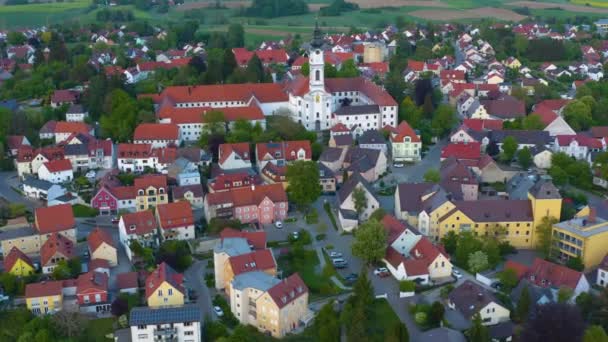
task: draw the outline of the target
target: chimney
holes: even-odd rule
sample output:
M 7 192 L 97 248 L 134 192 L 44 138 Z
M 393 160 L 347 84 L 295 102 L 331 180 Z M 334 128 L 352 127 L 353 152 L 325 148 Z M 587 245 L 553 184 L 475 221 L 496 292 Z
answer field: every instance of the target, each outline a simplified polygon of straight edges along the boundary
M 251 190 L 254 191 L 255 191 L 255 184 L 252 184 L 251 186 Z
M 588 221 L 591 223 L 595 223 L 596 221 L 596 208 L 594 207 L 590 207 L 590 211 L 588 217 Z

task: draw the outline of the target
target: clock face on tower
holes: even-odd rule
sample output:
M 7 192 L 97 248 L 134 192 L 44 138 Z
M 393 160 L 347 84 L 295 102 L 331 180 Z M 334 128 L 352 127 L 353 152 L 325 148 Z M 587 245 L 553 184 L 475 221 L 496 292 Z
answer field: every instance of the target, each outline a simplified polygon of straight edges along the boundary
M 319 103 L 320 101 L 320 96 L 318 95 L 316 95 L 315 100 L 316 103 Z

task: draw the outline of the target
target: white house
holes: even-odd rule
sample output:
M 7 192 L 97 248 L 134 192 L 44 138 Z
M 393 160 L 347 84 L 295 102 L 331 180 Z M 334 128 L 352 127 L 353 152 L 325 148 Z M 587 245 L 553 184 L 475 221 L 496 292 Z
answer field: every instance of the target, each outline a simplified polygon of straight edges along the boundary
M 43 180 L 27 176 L 22 183 L 23 187 L 23 191 L 27 197 L 34 199 L 38 199 L 50 201 L 62 196 L 66 194 L 66 190 L 63 186 L 49 182 L 50 181 Z
M 157 235 L 158 224 L 154 216 L 153 212 L 147 210 L 138 212 L 125 214 L 121 216 L 118 226 L 119 230 L 119 240 L 125 251 L 130 261 L 133 259 L 133 254 L 130 248 L 131 241 L 137 241 L 144 247 L 148 247 L 155 248 L 159 245 L 159 241 Z
M 133 134 L 134 144 L 151 144 L 153 148 L 166 147 L 171 145 L 174 146 L 179 146 L 182 140 L 178 126 L 174 124 L 143 123 L 137 126 Z
M 421 158 L 422 141 L 420 135 L 415 131 L 410 126 L 406 121 L 402 121 L 395 129 L 391 128 L 390 135 L 390 142 L 393 162 L 412 161 L 419 161 Z
M 142 342 L 157 341 L 159 336 L 170 336 L 172 341 L 187 342 L 201 342 L 202 338 L 201 334 L 202 330 L 201 326 L 202 314 L 198 305 L 184 305 L 183 306 L 163 307 L 136 307 L 131 310 L 129 322 L 130 325 L 131 341 L 136 342 Z
M 78 105 L 72 104 L 68 109 L 66 113 L 66 121 L 69 122 L 84 122 L 87 117 L 88 117 L 88 113 L 84 108 L 82 105 Z
M 251 156 L 249 143 L 236 143 L 232 144 L 223 144 L 219 145 L 218 162 L 219 167 L 224 170 L 230 170 L 248 168 L 252 168 L 251 160 Z
M 561 152 L 565 153 L 569 156 L 579 160 L 582 160 L 587 158 L 589 152 L 595 151 L 594 152 L 606 150 L 606 143 L 604 138 L 600 139 L 593 138 L 582 134 L 575 135 L 560 135 L 556 136 L 553 145 L 553 150 L 556 152 Z
M 470 280 L 466 280 L 464 283 L 452 290 L 448 296 L 448 307 L 453 310 L 457 310 L 465 319 L 470 320 L 479 313 L 483 325 L 494 325 L 503 322 L 509 321 L 510 311 L 502 305 L 492 292 L 477 284 Z
M 41 180 L 45 180 L 55 184 L 64 183 L 73 180 L 74 176 L 73 175 L 72 165 L 69 159 L 60 159 L 58 160 L 52 160 L 44 163 L 38 170 L 38 175 Z
M 607 287 L 608 285 L 608 258 L 606 257 L 605 256 L 601 263 L 598 267 L 597 271 L 596 284 L 603 287 Z
M 358 174 L 354 173 L 341 187 L 337 194 L 339 209 L 339 213 L 338 213 L 340 224 L 345 231 L 351 231 L 357 227 L 360 219 L 365 221 L 373 212 L 380 207 L 379 201 L 374 194 L 373 190 L 367 181 Z M 361 213 L 357 213 L 355 207 L 355 202 L 353 197 L 354 191 L 362 191 L 366 199 L 366 204 Z

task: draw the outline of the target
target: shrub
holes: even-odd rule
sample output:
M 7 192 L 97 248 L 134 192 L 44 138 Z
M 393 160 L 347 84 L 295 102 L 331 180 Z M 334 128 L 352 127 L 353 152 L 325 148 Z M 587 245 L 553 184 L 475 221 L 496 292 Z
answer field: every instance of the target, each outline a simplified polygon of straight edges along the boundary
M 401 292 L 411 292 L 415 291 L 416 285 L 413 281 L 400 281 L 399 284 L 399 288 Z
M 333 227 L 337 231 L 339 230 L 334 216 L 329 203 L 327 202 L 325 203 L 324 204 L 324 209 L 329 217 Z
M 417 312 L 415 315 L 415 322 L 419 325 L 425 325 L 427 322 L 427 314 L 424 312 Z
M 318 242 L 319 241 L 325 240 L 326 236 L 326 234 L 317 234 L 315 238 Z
M 329 244 L 324 247 L 326 250 L 333 250 L 334 248 L 335 247 L 331 244 Z
M 207 286 L 208 287 L 210 288 L 214 286 L 214 281 L 215 283 L 214 274 L 212 273 L 206 273 L 205 276 L 205 282 Z

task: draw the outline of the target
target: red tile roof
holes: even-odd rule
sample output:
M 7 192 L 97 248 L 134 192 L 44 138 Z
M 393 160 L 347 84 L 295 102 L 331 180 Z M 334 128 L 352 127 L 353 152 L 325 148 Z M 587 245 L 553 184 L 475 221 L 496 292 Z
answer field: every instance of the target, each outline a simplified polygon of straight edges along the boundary
M 220 237 L 222 240 L 228 238 L 243 238 L 247 239 L 248 243 L 252 245 L 254 249 L 266 249 L 266 232 L 262 230 L 260 231 L 246 232 L 248 231 L 240 231 L 229 227 L 223 229 L 220 233 Z
M 539 108 L 535 108 L 535 109 L 531 115 L 537 116 L 539 117 L 541 122 L 545 125 L 545 127 L 551 123 L 559 117 L 555 112 L 545 107 L 537 107 Z
M 75 228 L 75 222 L 72 208 L 70 204 L 55 205 L 57 206 L 35 208 L 35 217 L 36 227 L 40 234 L 44 234 L 62 231 Z
M 458 70 L 444 70 L 440 71 L 440 79 L 443 81 L 465 80 L 465 75 L 464 71 Z
M 69 159 L 60 159 L 58 160 L 53 160 L 46 162 L 43 164 L 48 171 L 54 173 L 54 172 L 71 171 L 72 169 L 72 165 Z
M 71 90 L 55 90 L 52 96 L 51 95 L 51 100 L 53 103 L 57 103 L 72 102 L 76 101 L 79 93 L 75 91 Z
M 41 265 L 45 266 L 49 264 L 52 258 L 57 254 L 59 254 L 65 257 L 65 259 L 70 259 L 74 254 L 74 243 L 70 240 L 62 235 L 57 233 L 53 233 L 45 242 L 40 249 Z
M 538 258 L 536 258 L 532 266 L 530 267 L 526 276 L 530 281 L 538 286 L 547 287 L 560 287 L 564 286 L 571 289 L 575 289 L 580 279 L 584 276 L 583 273 L 576 271 L 564 266 L 557 264 Z
M 7 144 L 9 148 L 9 149 L 14 150 L 12 149 L 17 149 L 23 145 L 23 142 L 25 138 L 26 140 L 25 136 L 21 135 L 12 135 L 7 137 Z
M 371 101 L 380 106 L 397 106 L 396 101 L 383 89 L 374 83 L 361 77 L 354 78 L 331 78 L 325 80 L 325 89 L 331 93 L 353 91 L 358 91 L 366 95 Z M 297 96 L 302 96 L 309 92 L 309 81 L 308 77 L 298 77 L 286 85 L 286 91 Z
M 287 305 L 306 293 L 308 293 L 308 289 L 304 282 L 297 272 L 284 279 L 279 283 L 271 288 L 267 291 L 270 296 L 278 307 L 281 308 Z
M 186 201 L 163 204 L 159 204 L 156 209 L 160 223 L 160 227 L 163 229 L 170 229 L 193 225 L 194 223 L 194 219 L 191 204 Z
M 249 188 L 237 188 L 222 192 L 209 193 L 206 198 L 206 201 L 211 205 L 216 205 L 230 203 L 235 207 L 254 205 L 258 205 L 266 198 L 268 198 L 276 204 L 278 202 L 287 202 L 287 196 L 282 184 L 278 183 L 279 184 L 270 184 L 257 186 L 253 189 Z
M 233 48 L 232 50 L 235 56 L 236 61 L 239 66 L 246 66 L 255 53 L 263 64 L 270 64 L 274 63 L 279 64 L 286 64 L 288 59 L 287 53 L 284 49 L 268 50 L 262 50 L 250 51 L 245 48 Z
M 424 70 L 426 63 L 422 61 L 408 60 L 408 63 L 407 68 L 413 71 L 420 72 L 421 72 Z
M 278 102 L 284 102 L 288 101 L 288 96 L 283 91 L 281 85 L 274 83 L 247 83 L 243 84 L 206 85 L 188 86 L 173 86 L 165 88 L 160 95 L 147 95 L 153 98 L 159 104 L 165 97 L 176 103 L 211 102 L 228 102 L 237 101 L 247 103 L 254 97 L 261 103 Z
M 608 126 L 594 126 L 596 127 L 591 127 L 590 132 L 591 130 L 591 136 L 595 138 L 597 138 L 608 137 Z
M 208 187 L 214 191 L 224 191 L 233 188 L 245 187 L 249 187 L 252 185 L 260 185 L 264 182 L 259 175 L 250 175 L 246 172 L 237 172 L 239 173 L 223 174 L 219 175 L 211 182 L 207 183 Z
M 125 229 L 127 234 L 133 234 L 142 235 L 152 233 L 154 233 L 158 227 L 157 222 L 152 211 L 143 211 L 132 213 L 128 213 L 121 216 L 121 219 L 124 223 Z
M 100 268 L 109 270 L 108 269 L 110 268 L 109 261 L 105 259 L 102 259 L 96 258 L 91 260 L 90 260 L 88 264 L 88 269 L 90 270 L 94 270 Z
M 413 129 L 406 121 L 402 121 L 397 127 L 396 130 L 396 134 L 391 134 L 391 141 L 394 142 L 403 142 L 403 141 L 405 137 L 409 137 L 411 138 L 411 142 L 421 142 L 420 138 Z
M 342 132 L 346 132 L 350 133 L 350 129 L 347 126 L 340 122 L 339 122 L 332 127 L 330 128 L 331 132 L 336 132 L 334 133 Z
M 133 139 L 136 141 L 144 141 L 165 140 L 169 140 L 171 141 L 178 140 L 179 136 L 179 127 L 175 124 L 166 124 L 146 123 L 142 123 L 135 128 L 133 135 Z
M 270 249 L 262 249 L 260 250 L 256 250 L 252 252 L 235 256 L 229 258 L 230 265 L 235 276 L 244 273 L 254 271 L 262 271 L 274 269 L 276 268 L 276 263 Z
M 167 190 L 167 177 L 164 175 L 157 175 L 151 174 L 149 175 L 144 175 L 134 179 L 134 186 L 136 190 L 144 190 L 149 187 L 153 187 L 157 189 L 163 188 L 166 194 Z
M 152 144 L 132 144 L 122 143 L 118 145 L 117 151 L 118 158 L 124 158 L 143 159 L 150 158 L 152 153 Z
M 5 255 L 3 262 L 5 272 L 10 271 L 18 260 L 21 260 L 33 268 L 34 267 L 31 259 L 15 246 L 13 246 L 8 254 Z
M 157 288 L 166 281 L 173 287 L 177 290 L 184 294 L 183 279 L 183 275 L 177 272 L 164 262 L 159 264 L 155 270 L 148 275 L 145 282 L 145 288 L 146 298 L 148 298 L 155 293 Z
M 121 200 L 135 199 L 136 198 L 136 194 L 135 187 L 133 186 L 121 186 L 111 187 L 107 186 L 109 187 L 105 187 L 116 199 Z
M 401 222 L 397 220 L 394 216 L 386 214 L 383 218 L 381 222 L 387 232 L 387 241 L 390 246 L 406 229 L 406 225 Z
M 441 159 L 452 157 L 459 159 L 463 159 L 476 160 L 480 159 L 481 155 L 481 143 L 477 142 L 471 142 L 467 144 L 461 143 L 453 144 L 449 144 L 442 149 L 441 154 Z
M 242 160 L 249 161 L 251 160 L 250 147 L 249 143 L 243 142 L 245 143 L 221 144 L 219 146 L 219 158 L 218 163 L 223 164 L 229 157 L 233 152 L 237 154 Z
M 304 159 L 309 161 L 312 157 L 311 146 L 310 141 L 306 140 L 300 140 L 298 141 L 287 141 L 272 143 L 274 142 L 256 144 L 256 155 L 258 163 L 264 160 L 276 160 L 283 159 L 287 161 L 291 161 L 298 160 L 298 152 L 304 150 Z
M 117 275 L 117 279 L 118 289 L 126 289 L 137 288 L 139 287 L 138 280 L 138 273 L 136 272 L 128 272 L 126 273 L 121 273 Z
M 525 275 L 528 271 L 528 267 L 524 265 L 517 262 L 511 260 L 507 260 L 504 265 L 504 269 L 512 269 L 516 274 L 518 279 L 521 280 Z
M 181 107 L 163 106 L 158 113 L 160 119 L 170 119 L 172 124 L 182 124 L 206 122 L 204 114 L 210 111 L 219 111 L 223 113 L 224 117 L 227 122 L 233 122 L 240 119 L 249 121 L 260 120 L 264 120 L 265 117 L 261 109 L 255 103 L 248 106 L 238 107 L 224 107 L 220 108 L 202 107 Z
M 47 160 L 60 159 L 64 159 L 64 149 L 61 147 L 46 147 L 38 149 L 35 149 L 28 145 L 23 145 L 18 149 L 17 156 L 17 162 L 30 162 L 39 155 L 44 156 Z
M 576 135 L 560 135 L 556 136 L 557 141 L 559 146 L 568 146 L 571 142 L 576 141 L 581 146 L 585 146 L 589 148 L 597 148 L 602 149 L 602 142 L 598 139 L 589 137 L 583 134 L 578 134 Z
M 63 287 L 63 281 L 44 281 L 36 283 L 27 284 L 25 290 L 25 298 L 35 298 L 51 296 L 57 296 L 62 295 Z
M 88 124 L 80 122 L 76 122 L 58 121 L 55 127 L 54 133 L 80 133 L 89 134 L 92 129 Z
M 76 293 L 79 294 L 106 292 L 108 291 L 108 284 L 109 278 L 107 274 L 99 272 L 94 272 L 92 271 L 79 275 L 76 281 L 76 285 L 77 289 Z
M 485 119 L 464 119 L 463 123 L 469 128 L 475 131 L 494 130 L 502 130 L 503 126 L 503 120 Z
M 98 227 L 97 227 L 88 235 L 88 242 L 89 250 L 93 252 L 97 250 L 103 243 L 105 243 L 110 246 L 115 247 L 113 240 L 110 234 L 106 231 Z

